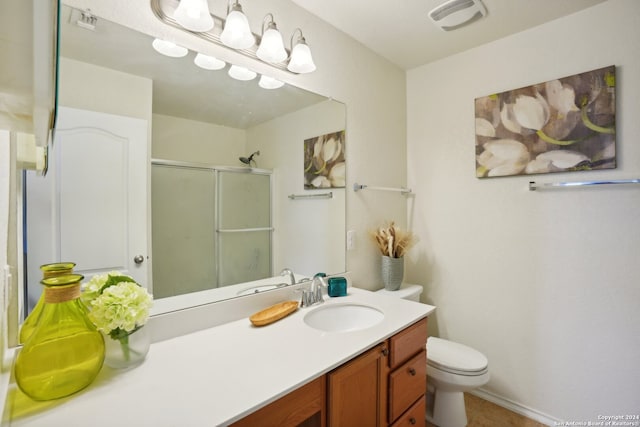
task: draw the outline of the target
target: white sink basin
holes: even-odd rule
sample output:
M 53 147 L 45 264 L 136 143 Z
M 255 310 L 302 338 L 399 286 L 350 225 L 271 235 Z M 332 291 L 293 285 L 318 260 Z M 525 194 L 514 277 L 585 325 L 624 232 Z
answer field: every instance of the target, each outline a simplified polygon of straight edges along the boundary
M 371 327 L 381 322 L 384 318 L 384 314 L 379 310 L 373 307 L 364 305 L 350 303 L 340 304 L 323 305 L 312 310 L 304 316 L 304 322 L 309 326 L 315 329 L 328 332 L 342 332 L 355 331 Z

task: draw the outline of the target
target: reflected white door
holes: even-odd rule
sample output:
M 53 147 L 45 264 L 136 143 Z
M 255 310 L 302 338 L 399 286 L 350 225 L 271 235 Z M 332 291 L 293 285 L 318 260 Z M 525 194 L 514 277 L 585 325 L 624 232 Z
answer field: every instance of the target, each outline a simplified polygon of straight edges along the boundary
M 147 194 L 148 158 L 147 121 L 133 118 L 62 107 L 59 110 L 53 150 L 50 154 L 49 170 L 46 177 L 27 175 L 27 257 L 30 307 L 39 294 L 40 264 L 60 261 L 77 263 L 75 272 L 85 275 L 87 280 L 93 275 L 118 270 L 133 277 L 137 282 L 149 288 L 148 235 L 148 199 Z

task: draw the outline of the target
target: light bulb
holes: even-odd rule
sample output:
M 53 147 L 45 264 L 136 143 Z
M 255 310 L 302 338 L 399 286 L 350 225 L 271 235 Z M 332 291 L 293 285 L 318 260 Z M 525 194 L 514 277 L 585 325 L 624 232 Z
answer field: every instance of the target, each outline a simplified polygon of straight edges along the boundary
M 237 80 L 248 81 L 254 79 L 257 75 L 257 73 L 248 69 L 247 68 L 235 65 L 232 65 L 228 72 L 229 76 Z
M 196 32 L 203 32 L 211 30 L 214 26 L 214 22 L 209 10 L 207 0 L 181 0 L 173 16 L 174 18 L 180 25 L 188 30 Z
M 214 57 L 210 56 L 200 53 L 198 53 L 194 59 L 194 63 L 199 67 L 208 70 L 219 70 L 225 67 L 226 63 Z
M 242 12 L 242 7 L 237 3 L 233 6 L 233 10 L 228 15 L 222 32 L 220 36 L 222 43 L 235 49 L 247 49 L 255 44 L 255 38 L 251 32 L 247 18 Z
M 257 50 L 256 55 L 263 61 L 271 63 L 278 63 L 284 61 L 287 57 L 287 53 L 285 49 L 281 34 L 277 29 L 274 23 L 271 23 L 269 28 L 264 33 L 259 47 Z
M 266 89 L 276 89 L 282 87 L 285 83 L 274 78 L 264 75 L 262 75 L 258 83 L 261 88 Z
M 310 50 L 303 37 L 294 47 L 291 54 L 291 58 L 287 67 L 291 71 L 297 73 L 309 73 L 315 71 L 316 67 L 313 61 Z
M 155 38 L 152 44 L 153 48 L 158 52 L 162 54 L 167 56 L 176 58 L 183 57 L 188 54 L 188 49 L 177 45 L 174 43 L 169 41 Z

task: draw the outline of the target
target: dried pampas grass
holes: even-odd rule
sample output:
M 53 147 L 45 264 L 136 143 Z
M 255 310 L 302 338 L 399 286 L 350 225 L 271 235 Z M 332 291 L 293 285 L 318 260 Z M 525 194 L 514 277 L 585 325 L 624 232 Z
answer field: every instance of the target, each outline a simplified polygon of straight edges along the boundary
M 408 231 L 403 231 L 396 226 L 394 222 L 390 222 L 387 227 L 381 227 L 376 230 L 370 232 L 371 235 L 378 248 L 383 256 L 387 256 L 393 258 L 401 258 L 417 243 L 417 239 L 414 234 Z

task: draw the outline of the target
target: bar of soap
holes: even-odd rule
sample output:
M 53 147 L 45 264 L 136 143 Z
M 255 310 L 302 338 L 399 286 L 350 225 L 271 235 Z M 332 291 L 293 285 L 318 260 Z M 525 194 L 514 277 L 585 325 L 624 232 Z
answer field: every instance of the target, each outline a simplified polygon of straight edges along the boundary
M 283 318 L 296 311 L 298 307 L 298 301 L 286 301 L 274 305 L 251 315 L 249 319 L 254 326 L 264 326 L 274 322 Z

